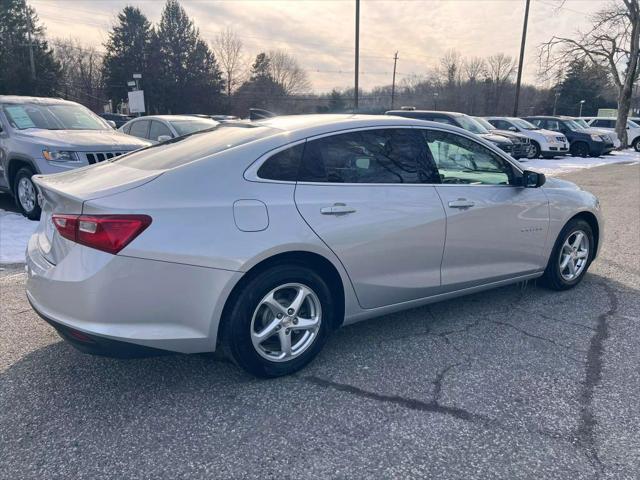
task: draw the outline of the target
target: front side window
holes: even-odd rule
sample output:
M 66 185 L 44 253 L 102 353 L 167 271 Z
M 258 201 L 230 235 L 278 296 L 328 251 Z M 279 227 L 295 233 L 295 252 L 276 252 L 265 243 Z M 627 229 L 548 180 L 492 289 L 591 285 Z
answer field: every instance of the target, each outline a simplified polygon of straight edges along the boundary
M 296 181 L 304 149 L 304 144 L 301 144 L 281 151 L 268 158 L 259 168 L 257 174 L 260 178 L 273 180 L 286 181 Z
M 300 171 L 299 181 L 312 182 L 349 183 L 403 183 L 407 184 L 424 183 L 438 183 L 437 171 L 420 130 L 407 128 L 405 129 L 379 129 L 338 134 L 307 142 Z
M 513 168 L 508 162 L 492 151 L 472 140 L 453 133 L 433 130 L 425 130 L 424 133 L 429 150 L 437 166 L 440 177 L 440 182 L 444 184 L 495 185 L 507 185 L 513 183 Z
M 159 137 L 163 136 L 167 136 L 173 138 L 172 134 L 168 127 L 163 123 L 154 119 L 151 124 L 149 136 L 150 140 L 159 141 Z
M 550 130 L 555 131 L 560 131 L 561 129 L 561 127 L 558 121 L 556 120 L 547 120 L 546 123 L 545 127 Z
M 148 138 L 149 125 L 149 121 L 145 120 L 140 120 L 132 123 L 130 129 L 129 134 L 141 138 Z
M 598 119 L 600 120 L 595 120 L 592 125 L 592 126 L 599 127 L 610 128 L 614 128 L 615 124 L 615 120 L 606 120 Z

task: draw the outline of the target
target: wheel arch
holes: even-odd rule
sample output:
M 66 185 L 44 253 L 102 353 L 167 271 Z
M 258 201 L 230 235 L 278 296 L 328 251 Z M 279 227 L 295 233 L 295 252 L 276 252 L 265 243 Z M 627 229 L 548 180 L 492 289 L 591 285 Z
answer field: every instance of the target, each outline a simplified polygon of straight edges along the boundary
M 563 227 L 573 220 L 583 220 L 587 222 L 590 226 L 592 230 L 594 237 L 594 250 L 593 259 L 597 256 L 599 248 L 600 234 L 600 228 L 598 220 L 596 216 L 592 212 L 588 211 L 583 211 L 574 215 L 568 219 L 565 223 Z
M 11 193 L 15 194 L 14 189 L 15 177 L 17 173 L 21 168 L 26 167 L 30 168 L 34 173 L 37 173 L 35 166 L 31 160 L 25 158 L 19 157 L 9 157 L 7 164 L 8 165 L 7 172 L 7 178 L 8 186 L 11 192 Z
M 345 313 L 345 286 L 341 274 L 331 261 L 318 253 L 301 250 L 294 250 L 275 254 L 251 266 L 232 288 L 226 299 L 222 311 L 218 328 L 217 343 L 221 341 L 220 334 L 223 330 L 222 324 L 228 316 L 229 310 L 233 307 L 233 303 L 247 283 L 260 273 L 274 266 L 288 264 L 295 264 L 310 268 L 320 275 L 325 280 L 335 299 L 336 308 L 333 328 L 336 329 L 342 325 Z

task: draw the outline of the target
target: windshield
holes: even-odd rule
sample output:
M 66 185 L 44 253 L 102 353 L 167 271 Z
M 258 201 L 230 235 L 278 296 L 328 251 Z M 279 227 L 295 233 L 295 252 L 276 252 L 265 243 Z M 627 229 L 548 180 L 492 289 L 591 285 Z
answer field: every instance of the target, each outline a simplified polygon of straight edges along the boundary
M 575 121 L 570 119 L 565 119 L 567 120 L 564 120 L 565 125 L 571 130 L 573 131 L 582 129 L 583 127 L 580 125 Z
M 628 120 L 627 124 L 629 128 L 640 128 L 640 125 L 634 121 Z
M 589 128 L 589 126 L 586 122 L 585 120 L 581 119 L 575 119 L 574 121 L 582 128 Z
M 192 120 L 174 120 L 170 121 L 171 124 L 175 129 L 180 136 L 185 135 L 199 131 L 212 128 L 218 125 L 220 123 L 213 120 L 207 119 L 195 118 Z
M 490 131 L 491 130 L 496 130 L 496 127 L 494 126 L 485 119 L 480 117 L 474 117 L 472 118 L 486 129 Z
M 12 127 L 21 130 L 33 128 L 52 130 L 107 130 L 111 128 L 95 114 L 83 106 L 70 104 L 54 104 L 50 105 L 30 104 L 12 104 L 3 106 L 3 110 Z
M 485 134 L 490 132 L 485 128 L 474 119 L 466 115 L 462 115 L 455 118 L 458 121 L 462 128 L 476 134 Z
M 509 120 L 514 124 L 520 128 L 527 130 L 539 130 L 540 128 L 525 120 L 517 118 L 513 118 Z

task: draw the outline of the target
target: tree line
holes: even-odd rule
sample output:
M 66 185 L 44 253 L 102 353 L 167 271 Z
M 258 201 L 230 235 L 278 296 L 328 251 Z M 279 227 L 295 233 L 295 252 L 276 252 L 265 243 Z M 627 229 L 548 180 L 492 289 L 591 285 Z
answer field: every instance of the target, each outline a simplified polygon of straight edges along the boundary
M 128 5 L 117 16 L 101 52 L 97 47 L 88 47 L 73 39 L 48 39 L 34 9 L 23 0 L 2 0 L 0 7 L 0 93 L 65 97 L 77 101 L 99 112 L 109 100 L 115 109 L 124 102 L 134 73 L 141 73 L 148 113 L 227 113 L 245 116 L 249 107 L 265 108 L 283 113 L 340 112 L 353 110 L 353 89 L 335 89 L 328 93 L 312 93 L 308 74 L 291 54 L 282 50 L 266 50 L 253 57 L 247 55 L 241 38 L 230 27 L 221 31 L 208 43 L 177 0 L 166 0 L 159 23 L 153 25 L 140 8 Z M 618 0 L 594 16 L 593 29 L 574 38 L 553 38 L 540 49 L 540 81 L 546 82 L 546 87 L 526 85 L 521 89 L 520 114 L 557 114 L 577 115 L 581 99 L 585 100 L 583 115 L 595 115 L 598 108 L 631 106 L 632 90 L 638 79 L 638 28 L 637 0 Z M 514 78 L 517 66 L 513 57 L 500 53 L 484 58 L 465 56 L 451 49 L 425 74 L 401 77 L 395 87 L 392 99 L 392 82 L 359 92 L 359 112 L 380 113 L 392 107 L 407 105 L 423 108 L 466 112 L 473 115 L 511 114 L 515 92 Z M 35 75 L 31 72 L 30 49 L 34 57 Z M 609 48 L 603 39 L 616 40 Z

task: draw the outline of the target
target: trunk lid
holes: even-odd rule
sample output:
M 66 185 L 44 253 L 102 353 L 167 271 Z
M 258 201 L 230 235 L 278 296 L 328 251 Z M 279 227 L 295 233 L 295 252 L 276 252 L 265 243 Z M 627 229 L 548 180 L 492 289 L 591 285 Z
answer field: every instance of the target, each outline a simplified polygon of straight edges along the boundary
M 52 221 L 52 214 L 81 214 L 84 202 L 118 193 L 138 187 L 153 180 L 162 174 L 165 170 L 142 170 L 119 165 L 111 162 L 105 162 L 96 165 L 53 175 L 35 175 L 32 180 L 37 185 L 42 212 L 40 223 L 36 231 L 39 249 L 45 258 L 54 265 L 58 264 L 67 254 L 75 243 L 60 236 Z

